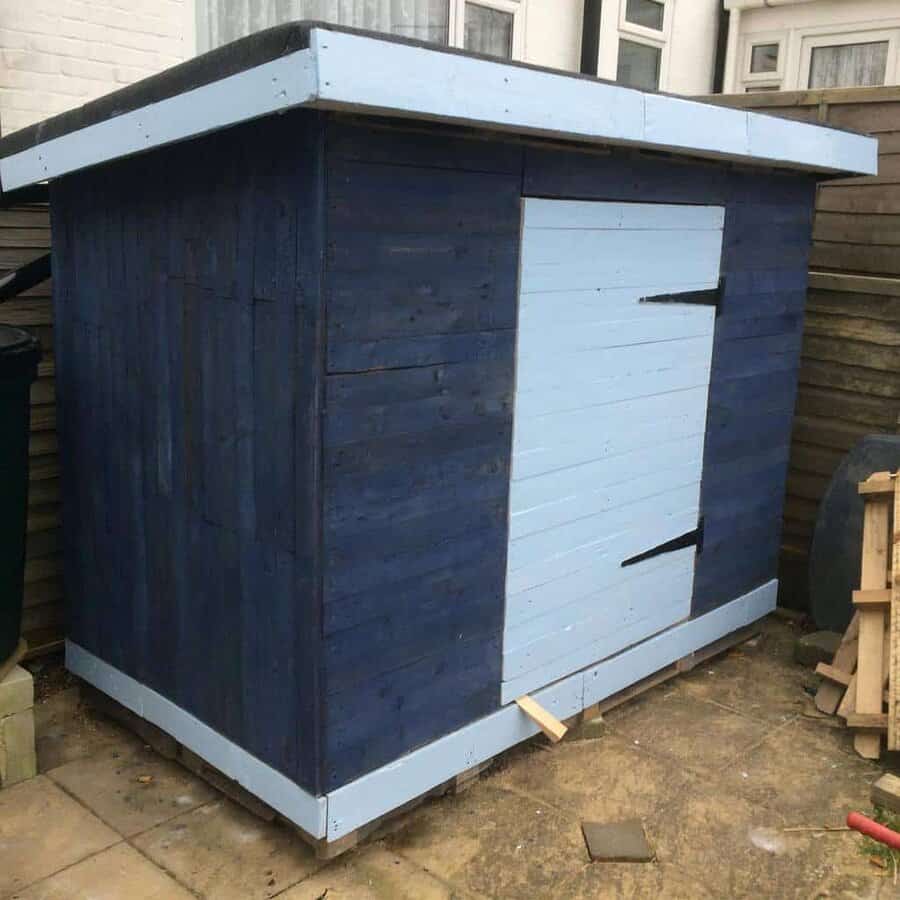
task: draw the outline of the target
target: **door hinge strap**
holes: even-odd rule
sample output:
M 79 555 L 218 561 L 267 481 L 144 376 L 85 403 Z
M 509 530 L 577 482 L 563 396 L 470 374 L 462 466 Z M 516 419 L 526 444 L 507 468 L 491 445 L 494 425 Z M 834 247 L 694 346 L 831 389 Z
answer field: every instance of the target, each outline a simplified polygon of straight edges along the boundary
M 639 303 L 665 303 L 715 306 L 716 315 L 719 315 L 722 297 L 725 289 L 725 280 L 722 276 L 716 288 L 710 289 L 663 294 L 641 297 Z
M 626 567 L 666 553 L 696 545 L 697 553 L 702 552 L 704 523 L 701 517 L 697 528 L 682 535 L 660 544 L 652 548 L 625 560 L 621 563 L 621 567 Z

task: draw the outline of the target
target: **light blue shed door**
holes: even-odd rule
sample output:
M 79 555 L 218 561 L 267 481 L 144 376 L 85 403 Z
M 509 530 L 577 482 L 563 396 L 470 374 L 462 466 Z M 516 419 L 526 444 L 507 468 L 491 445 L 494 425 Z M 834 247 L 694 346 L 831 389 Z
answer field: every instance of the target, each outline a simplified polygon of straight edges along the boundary
M 524 207 L 503 667 L 504 703 L 611 655 L 686 618 L 690 612 L 695 550 L 689 546 L 623 568 L 622 561 L 697 528 L 715 310 L 712 305 L 640 302 L 643 297 L 716 288 L 718 284 L 724 214 L 722 207 L 528 199 Z

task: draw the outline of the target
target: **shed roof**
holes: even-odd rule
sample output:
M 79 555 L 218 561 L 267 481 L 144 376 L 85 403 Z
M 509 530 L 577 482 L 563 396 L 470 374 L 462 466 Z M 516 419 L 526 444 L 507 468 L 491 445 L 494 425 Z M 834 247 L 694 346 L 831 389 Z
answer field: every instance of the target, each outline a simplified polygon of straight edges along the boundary
M 268 29 L 222 47 L 80 107 L 0 139 L 0 182 L 6 191 L 292 108 L 306 107 L 429 120 L 581 142 L 637 146 L 702 157 L 836 174 L 874 174 L 877 170 L 877 140 L 859 134 L 661 94 L 645 92 L 590 77 L 504 61 L 411 40 L 315 22 L 296 22 Z

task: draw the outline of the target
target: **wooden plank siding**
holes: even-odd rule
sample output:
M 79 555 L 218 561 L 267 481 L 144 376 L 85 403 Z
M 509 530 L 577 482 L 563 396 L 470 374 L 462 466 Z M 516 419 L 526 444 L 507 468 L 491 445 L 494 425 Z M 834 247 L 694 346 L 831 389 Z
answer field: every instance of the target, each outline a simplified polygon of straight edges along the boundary
M 781 553 L 783 601 L 800 607 L 806 604 L 805 570 L 819 501 L 840 459 L 864 434 L 897 432 L 900 415 L 900 87 L 880 87 L 718 96 L 705 98 L 714 102 L 866 132 L 879 138 L 879 175 L 822 182 L 818 189 L 810 263 L 811 273 L 799 379 L 800 383 L 792 442 Z
M 324 177 L 319 113 L 305 112 L 270 118 L 52 182 L 59 411 L 65 505 L 66 583 L 73 603 L 68 632 L 76 644 L 146 685 L 311 792 L 319 793 L 320 519 L 321 289 Z
M 0 322 L 25 329 L 39 338 L 43 352 L 36 381 L 31 390 L 31 418 L 30 461 L 24 601 L 22 631 L 31 646 L 39 647 L 61 634 L 65 618 L 63 599 L 62 566 L 59 542 L 59 470 L 57 454 L 55 391 L 55 363 L 53 349 L 52 283 L 48 280 L 0 306 Z M 0 210 L 0 277 L 50 251 L 50 218 L 46 204 L 28 204 Z

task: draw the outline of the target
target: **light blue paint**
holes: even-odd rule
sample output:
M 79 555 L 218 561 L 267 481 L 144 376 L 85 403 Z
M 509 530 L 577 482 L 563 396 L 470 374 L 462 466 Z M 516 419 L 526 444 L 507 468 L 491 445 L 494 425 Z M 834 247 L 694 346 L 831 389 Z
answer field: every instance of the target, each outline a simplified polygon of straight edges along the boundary
M 66 640 L 66 665 L 68 669 L 142 718 L 157 726 L 225 775 L 245 788 L 315 838 L 323 838 L 326 834 L 326 798 L 315 797 L 284 776 L 161 695 L 108 664 L 75 643 Z
M 641 304 L 641 298 L 652 294 L 714 287 L 718 283 L 724 213 L 721 207 L 525 199 L 524 214 L 503 661 L 504 697 L 530 692 L 661 631 L 688 616 L 693 583 L 693 548 L 622 569 L 622 560 L 693 529 L 697 525 L 715 310 L 705 306 Z

